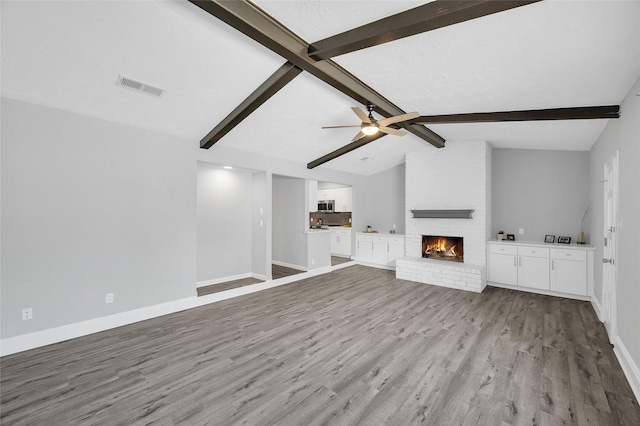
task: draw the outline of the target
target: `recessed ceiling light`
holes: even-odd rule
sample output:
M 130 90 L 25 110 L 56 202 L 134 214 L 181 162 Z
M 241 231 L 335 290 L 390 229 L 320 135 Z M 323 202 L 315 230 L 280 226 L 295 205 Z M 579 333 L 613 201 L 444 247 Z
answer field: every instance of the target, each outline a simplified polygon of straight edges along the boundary
M 359 159 L 364 162 L 368 162 L 373 161 L 373 158 L 367 157 L 362 157 L 364 158 Z
M 229 170 L 233 169 L 233 167 L 231 166 L 225 166 L 222 168 Z

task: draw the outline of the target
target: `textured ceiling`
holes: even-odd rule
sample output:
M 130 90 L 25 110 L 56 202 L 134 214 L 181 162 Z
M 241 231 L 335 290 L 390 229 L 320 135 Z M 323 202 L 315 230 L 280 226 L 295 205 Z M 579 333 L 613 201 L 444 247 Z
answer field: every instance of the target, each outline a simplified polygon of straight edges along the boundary
M 189 3 L 180 1 L 91 1 L 20 2 L 2 1 L 2 92 L 4 96 L 189 138 L 197 142 L 282 64 L 283 59 Z M 422 115 L 619 104 L 640 75 L 640 1 L 552 1 L 548 0 L 333 58 L 340 64 L 404 110 L 419 111 Z M 357 129 L 320 130 L 320 126 L 360 123 L 349 108 L 358 104 L 304 72 L 217 143 L 229 147 L 306 163 L 349 143 Z M 588 150 L 602 131 L 608 120 L 583 120 L 575 121 L 428 125 L 447 140 L 488 140 L 494 147 L 536 149 Z M 267 1 L 255 2 L 309 43 L 421 4 L 414 1 Z M 388 136 L 321 166 L 368 175 L 402 162 L 406 152 L 430 145 L 410 134 L 402 138 Z M 119 74 L 164 88 L 168 92 L 160 99 L 115 87 Z

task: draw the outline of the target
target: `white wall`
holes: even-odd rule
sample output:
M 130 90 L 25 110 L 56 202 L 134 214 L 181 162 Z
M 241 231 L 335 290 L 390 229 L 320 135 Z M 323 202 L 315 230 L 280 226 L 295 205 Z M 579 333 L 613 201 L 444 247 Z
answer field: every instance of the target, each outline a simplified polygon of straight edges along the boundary
M 491 213 L 491 195 L 490 191 L 491 179 L 491 147 L 484 141 L 470 142 L 448 141 L 444 149 L 437 149 L 429 147 L 407 154 L 406 161 L 406 255 L 412 257 L 421 257 L 421 235 L 459 236 L 464 238 L 464 260 L 467 264 L 482 266 L 486 265 L 486 242 L 488 235 L 488 217 Z M 474 209 L 472 219 L 414 219 L 411 210 L 423 210 Z
M 620 155 L 620 184 L 618 243 L 618 296 L 617 300 L 619 337 L 631 356 L 636 367 L 640 367 L 640 275 L 640 119 L 640 97 L 635 94 L 640 91 L 640 81 L 638 79 L 621 106 L 621 117 L 616 120 L 611 120 L 590 151 L 590 162 L 589 192 L 593 211 L 590 231 L 592 244 L 596 245 L 597 249 L 595 257 L 597 261 L 602 258 L 603 224 L 603 188 L 602 184 L 604 163 L 619 149 Z M 602 263 L 595 261 L 595 295 L 602 305 Z
M 367 177 L 366 184 L 354 189 L 360 204 L 353 210 L 362 226 L 356 230 L 361 231 L 368 225 L 379 232 L 388 233 L 395 223 L 397 234 L 404 234 L 405 230 L 405 165 L 403 164 Z
M 306 271 L 308 259 L 307 235 L 305 231 L 308 227 L 307 220 L 305 191 L 306 181 L 302 179 L 273 175 L 272 182 L 272 257 L 273 261 L 283 263 Z
M 252 193 L 253 185 L 251 173 L 226 169 L 198 161 L 197 196 L 197 214 L 198 218 L 197 233 L 197 281 L 201 282 L 243 274 L 250 273 L 252 268 Z
M 251 226 L 252 230 L 251 255 L 252 273 L 256 274 L 267 279 L 271 277 L 271 268 L 267 266 L 271 262 L 267 257 L 267 229 L 270 225 L 270 221 L 271 203 L 267 203 L 267 177 L 265 172 L 257 172 L 252 174 L 252 222 Z
M 183 298 L 195 296 L 196 266 L 196 145 L 191 141 L 13 100 L 2 98 L 2 144 L 1 175 L 2 205 L 1 338 L 5 338 Z M 21 308 L 33 307 L 33 320 L 21 321 Z M 105 304 L 105 293 L 115 293 L 114 304 Z
M 584 209 L 589 203 L 589 152 L 503 149 L 493 149 L 493 174 L 492 178 L 493 204 L 491 235 L 494 239 L 499 229 L 516 236 L 516 240 L 544 241 L 545 235 L 570 236 L 575 244 L 580 228 Z M 518 228 L 524 228 L 525 235 L 518 235 Z M 589 243 L 588 228 L 584 228 Z

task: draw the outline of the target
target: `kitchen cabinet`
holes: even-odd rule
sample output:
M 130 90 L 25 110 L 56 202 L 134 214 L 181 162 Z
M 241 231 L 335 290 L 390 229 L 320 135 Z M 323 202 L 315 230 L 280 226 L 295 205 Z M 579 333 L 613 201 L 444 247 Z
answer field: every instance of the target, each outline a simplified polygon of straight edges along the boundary
M 338 228 L 331 228 L 331 254 L 346 257 L 351 257 L 351 230 L 340 227 Z
M 334 201 L 335 199 L 334 208 L 335 212 L 352 212 L 352 188 L 348 187 L 346 188 L 336 188 L 334 191 Z
M 356 237 L 357 245 L 356 260 L 369 265 L 390 269 L 395 269 L 396 260 L 401 257 L 404 257 L 404 243 L 405 239 L 403 235 L 389 234 L 376 234 L 358 233 Z
M 587 296 L 589 284 L 593 276 L 593 258 L 594 247 L 586 246 L 561 247 L 554 245 L 533 242 L 525 243 L 490 241 L 487 245 L 487 281 L 494 283 L 520 287 L 532 290 L 539 290 L 545 293 L 549 291 L 578 296 Z
M 335 190 L 333 189 L 319 189 L 317 192 L 318 198 L 317 196 L 318 201 L 335 200 Z

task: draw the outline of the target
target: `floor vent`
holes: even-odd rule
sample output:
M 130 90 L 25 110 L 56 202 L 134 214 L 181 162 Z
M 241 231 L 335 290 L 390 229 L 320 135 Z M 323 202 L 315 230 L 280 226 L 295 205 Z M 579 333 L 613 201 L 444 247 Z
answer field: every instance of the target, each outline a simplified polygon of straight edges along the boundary
M 165 92 L 165 90 L 152 85 L 137 81 L 130 78 L 119 75 L 116 84 L 118 86 L 133 90 L 151 95 L 157 97 L 161 97 Z

